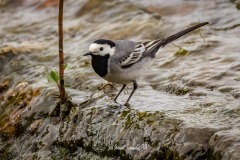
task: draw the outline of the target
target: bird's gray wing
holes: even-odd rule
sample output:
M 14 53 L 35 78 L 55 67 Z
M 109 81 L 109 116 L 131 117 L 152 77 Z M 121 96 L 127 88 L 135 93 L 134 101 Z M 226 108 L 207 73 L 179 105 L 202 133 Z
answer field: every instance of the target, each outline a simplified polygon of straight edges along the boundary
M 144 45 L 141 43 L 137 43 L 135 46 L 134 50 L 129 54 L 121 59 L 120 64 L 122 66 L 128 66 L 128 65 L 136 63 L 142 56 L 146 49 Z
M 156 40 L 154 41 L 140 42 L 136 42 L 132 52 L 129 54 L 125 55 L 125 57 L 122 57 L 121 61 L 120 59 L 120 64 L 122 68 L 126 67 L 135 63 L 141 60 L 141 58 L 146 57 L 144 56 L 150 55 L 154 53 L 155 54 L 152 49 L 155 48 L 156 48 L 157 45 L 160 40 Z

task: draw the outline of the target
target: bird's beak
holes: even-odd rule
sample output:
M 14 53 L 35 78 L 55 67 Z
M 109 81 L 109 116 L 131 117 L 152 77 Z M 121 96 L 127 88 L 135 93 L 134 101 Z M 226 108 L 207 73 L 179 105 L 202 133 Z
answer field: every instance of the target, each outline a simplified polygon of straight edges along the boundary
M 88 51 L 90 52 L 85 53 L 83 56 L 93 55 L 92 54 L 92 52 Z

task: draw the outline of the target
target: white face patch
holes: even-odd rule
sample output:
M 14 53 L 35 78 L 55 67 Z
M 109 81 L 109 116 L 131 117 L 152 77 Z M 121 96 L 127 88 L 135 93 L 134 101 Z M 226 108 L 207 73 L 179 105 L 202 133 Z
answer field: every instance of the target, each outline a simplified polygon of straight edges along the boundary
M 110 56 L 114 55 L 115 51 L 115 47 L 111 47 L 110 45 L 106 44 L 102 44 L 92 43 L 90 46 L 89 51 L 93 53 L 95 55 L 105 56 L 105 55 L 109 54 Z

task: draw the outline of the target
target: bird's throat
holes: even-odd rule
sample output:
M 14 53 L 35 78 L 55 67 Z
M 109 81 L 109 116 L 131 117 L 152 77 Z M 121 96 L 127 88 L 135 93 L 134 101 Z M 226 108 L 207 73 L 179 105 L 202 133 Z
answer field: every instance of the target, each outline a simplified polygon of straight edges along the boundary
M 92 66 L 95 72 L 101 77 L 105 77 L 107 75 L 108 69 L 108 65 L 109 55 L 102 56 L 98 55 L 92 55 L 92 61 L 91 59 Z

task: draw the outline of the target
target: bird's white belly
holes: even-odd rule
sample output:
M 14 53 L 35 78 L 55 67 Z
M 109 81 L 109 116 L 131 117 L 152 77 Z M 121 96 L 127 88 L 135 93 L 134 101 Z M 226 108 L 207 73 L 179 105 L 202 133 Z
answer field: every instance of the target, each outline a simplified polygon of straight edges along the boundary
M 125 73 L 123 74 L 110 74 L 106 75 L 108 76 L 102 77 L 106 80 L 113 83 L 122 84 L 127 84 L 133 82 L 133 81 L 138 79 L 141 75 L 142 74 L 141 70 L 137 70 L 139 71 Z
M 127 84 L 133 82 L 135 80 L 139 79 L 141 75 L 143 75 L 146 70 L 148 67 L 150 63 L 151 58 L 147 59 L 147 57 L 145 60 L 140 63 L 137 63 L 132 66 L 128 68 L 123 69 L 118 67 L 114 67 L 114 69 L 110 69 L 108 74 L 104 77 L 103 78 L 108 81 L 113 83 L 122 84 Z

